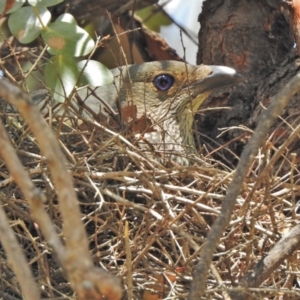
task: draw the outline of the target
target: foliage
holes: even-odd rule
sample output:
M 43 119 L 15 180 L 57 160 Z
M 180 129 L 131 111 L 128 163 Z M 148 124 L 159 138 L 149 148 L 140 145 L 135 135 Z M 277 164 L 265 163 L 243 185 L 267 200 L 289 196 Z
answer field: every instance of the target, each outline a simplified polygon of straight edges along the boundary
M 75 87 L 88 84 L 96 86 L 112 83 L 113 75 L 105 66 L 98 62 L 90 60 L 82 60 L 82 57 L 88 56 L 92 53 L 96 46 L 95 42 L 85 30 L 78 25 L 75 19 L 72 15 L 66 13 L 61 15 L 53 22 L 51 22 L 51 13 L 48 8 L 59 3 L 63 2 L 63 0 L 29 0 L 27 7 L 24 0 L 16 0 L 13 6 L 4 5 L 0 5 L 0 12 L 9 14 L 8 21 L 8 25 L 11 32 L 21 43 L 26 44 L 30 43 L 41 37 L 47 48 L 48 53 L 52 56 L 46 64 L 44 69 L 45 81 L 47 87 L 53 95 L 54 99 L 63 103 L 66 97 L 70 96 Z
M 136 14 L 142 19 L 143 23 L 143 25 L 148 27 L 151 30 L 158 32 L 160 32 L 160 27 L 163 26 L 167 26 L 173 23 L 169 16 L 165 14 L 162 10 L 158 11 L 156 10 L 154 6 L 148 6 L 144 8 L 137 11 Z

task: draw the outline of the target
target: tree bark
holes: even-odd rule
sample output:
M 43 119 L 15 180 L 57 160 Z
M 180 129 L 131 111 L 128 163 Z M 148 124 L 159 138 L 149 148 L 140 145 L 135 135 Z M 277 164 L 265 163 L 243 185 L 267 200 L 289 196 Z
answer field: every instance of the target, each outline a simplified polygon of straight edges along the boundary
M 213 151 L 229 162 L 233 162 L 234 157 L 238 158 L 250 134 L 239 125 L 244 125 L 254 130 L 264 108 L 268 106 L 274 98 L 299 71 L 300 61 L 294 45 L 294 35 L 292 23 L 286 3 L 279 1 L 245 1 L 220 0 L 204 2 L 202 13 L 199 18 L 201 25 L 199 36 L 199 50 L 197 58 L 198 63 L 224 65 L 231 66 L 241 73 L 248 81 L 233 88 L 223 90 L 211 96 L 205 107 L 216 108 L 217 109 L 204 111 L 201 106 L 201 114 L 197 118 L 197 127 L 200 137 L 200 143 L 206 145 L 206 149 Z M 300 247 L 297 239 L 291 239 L 294 244 L 280 241 L 270 253 L 257 264 L 255 268 L 247 273 L 239 283 L 246 290 L 229 293 L 232 299 L 247 299 L 251 296 L 247 291 L 247 287 L 257 287 L 270 276 L 283 259 L 290 255 Z M 283 145 L 287 153 L 295 152 L 299 155 L 299 139 L 295 139 L 296 134 L 292 135 L 293 130 L 299 123 L 299 103 L 300 97 L 297 93 L 291 100 L 269 132 L 268 141 L 275 151 Z M 219 137 L 220 128 L 235 127 Z M 201 282 L 205 282 L 205 278 L 192 284 L 199 287 Z M 271 159 L 276 161 L 281 156 L 276 153 Z M 287 251 L 283 251 L 282 245 L 290 247 Z M 214 151 L 221 145 L 225 145 L 222 150 Z M 193 295 L 188 299 L 199 299 Z M 201 251 L 201 257 L 206 256 Z M 198 268 L 202 273 L 204 268 Z M 219 108 L 223 106 L 230 109 Z M 296 228 L 290 232 L 296 232 Z M 210 261 L 206 260 L 208 266 Z
M 231 129 L 218 138 L 216 137 L 221 133 L 220 128 L 234 127 L 244 125 L 254 128 L 256 124 L 256 118 L 253 118 L 253 114 L 258 115 L 257 107 L 261 101 L 266 104 L 267 100 L 294 75 L 297 70 L 293 48 L 294 39 L 289 20 L 289 13 L 283 2 L 274 0 L 264 1 L 245 1 L 218 0 L 220 1 L 204 1 L 203 10 L 199 18 L 201 25 L 199 36 L 199 51 L 197 57 L 197 63 L 224 65 L 233 67 L 245 77 L 247 81 L 234 88 L 222 90 L 212 96 L 206 104 L 207 107 L 224 107 L 219 109 L 202 112 L 198 119 L 198 129 L 201 137 L 200 142 L 206 144 L 207 148 L 211 151 L 225 144 L 230 145 L 217 153 L 230 161 L 234 158 L 227 150 L 231 150 L 239 156 L 249 135 L 241 129 Z

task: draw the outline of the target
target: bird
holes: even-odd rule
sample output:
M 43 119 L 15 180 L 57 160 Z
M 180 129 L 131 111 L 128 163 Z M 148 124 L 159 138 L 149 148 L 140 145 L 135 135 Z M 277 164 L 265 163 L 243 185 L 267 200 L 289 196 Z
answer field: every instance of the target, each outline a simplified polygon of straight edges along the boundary
M 201 105 L 213 91 L 222 87 L 235 84 L 244 80 L 243 76 L 231 68 L 225 66 L 207 65 L 191 65 L 184 62 L 174 61 L 156 61 L 123 66 L 111 70 L 114 77 L 113 82 L 107 85 L 96 87 L 88 87 L 78 88 L 76 95 L 72 98 L 71 106 L 86 119 L 100 119 L 104 117 L 116 119 L 119 123 L 138 124 L 135 138 L 143 142 L 141 148 L 145 153 L 149 152 L 163 164 L 172 161 L 180 165 L 190 165 L 194 157 L 198 155 L 193 133 L 193 126 L 194 116 Z M 74 116 L 74 112 L 70 110 L 70 106 L 62 105 L 55 111 L 55 115 L 63 115 Z M 39 107 L 44 104 L 40 100 Z M 152 146 L 147 148 L 146 144 Z

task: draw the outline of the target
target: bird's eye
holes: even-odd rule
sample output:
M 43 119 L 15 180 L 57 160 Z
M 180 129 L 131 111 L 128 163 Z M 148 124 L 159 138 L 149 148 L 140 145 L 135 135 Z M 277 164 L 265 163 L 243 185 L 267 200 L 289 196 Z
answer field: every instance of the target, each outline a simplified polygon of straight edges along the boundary
M 159 74 L 153 81 L 153 83 L 156 88 L 161 91 L 165 91 L 169 90 L 172 86 L 174 82 L 174 77 L 168 74 Z

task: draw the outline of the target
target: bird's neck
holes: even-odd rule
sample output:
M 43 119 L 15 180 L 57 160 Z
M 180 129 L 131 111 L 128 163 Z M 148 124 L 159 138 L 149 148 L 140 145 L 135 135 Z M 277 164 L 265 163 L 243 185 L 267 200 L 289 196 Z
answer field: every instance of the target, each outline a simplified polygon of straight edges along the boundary
M 181 115 L 181 119 L 179 120 L 175 117 L 170 118 L 162 120 L 162 121 L 154 126 L 154 132 L 146 133 L 145 136 L 146 138 L 154 147 L 159 156 L 162 157 L 161 161 L 166 162 L 170 160 L 176 162 L 181 165 L 189 165 L 189 161 L 188 156 L 197 153 L 192 131 L 193 119 L 191 115 L 187 116 Z
M 193 129 L 194 117 L 192 112 L 186 112 L 188 113 L 182 115 L 181 117 L 181 121 L 177 122 L 177 123 L 179 127 L 180 134 L 182 138 L 182 144 L 186 150 L 189 154 L 195 154 L 198 152 L 197 151 L 193 134 Z

